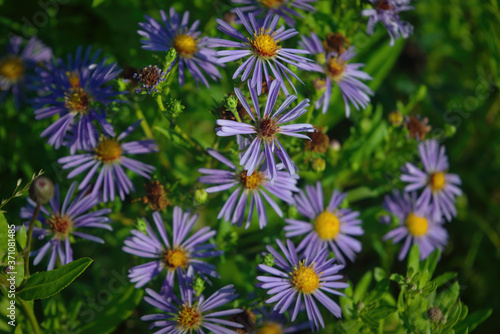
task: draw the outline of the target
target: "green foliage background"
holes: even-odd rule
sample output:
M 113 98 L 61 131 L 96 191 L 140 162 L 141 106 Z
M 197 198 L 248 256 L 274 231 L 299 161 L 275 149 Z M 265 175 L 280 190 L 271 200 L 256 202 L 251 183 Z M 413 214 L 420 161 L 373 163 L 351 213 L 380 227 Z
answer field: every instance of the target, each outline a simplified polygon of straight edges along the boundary
M 400 164 L 415 158 L 416 142 L 407 139 L 405 130 L 390 125 L 386 116 L 393 110 L 428 117 L 433 129 L 432 136 L 441 139 L 449 154 L 451 170 L 461 176 L 465 195 L 458 202 L 459 216 L 447 226 L 451 238 L 436 269 L 436 275 L 452 271 L 457 272 L 459 285 L 453 287 L 470 310 L 490 308 L 500 310 L 500 171 L 500 4 L 494 0 L 416 1 L 416 11 L 405 14 L 405 18 L 415 26 L 415 34 L 406 41 L 398 41 L 393 48 L 389 47 L 386 32 L 379 26 L 374 37 L 364 34 L 366 20 L 358 15 L 365 2 L 348 0 L 320 0 L 317 6 L 319 14 L 307 16 L 298 29 L 304 34 L 312 29 L 323 35 L 330 31 L 342 31 L 349 37 L 359 52 L 358 60 L 367 64 L 365 70 L 376 78 L 369 85 L 376 90 L 372 108 L 362 112 L 354 112 L 349 120 L 344 117 L 343 103 L 338 93 L 326 116 L 312 115 L 312 124 L 328 128 L 328 135 L 342 143 L 340 152 L 330 151 L 326 157 L 327 167 L 325 173 L 303 172 L 301 184 L 321 179 L 331 190 L 334 186 L 349 191 L 349 203 L 362 213 L 366 235 L 362 238 L 363 250 L 355 264 L 347 267 L 348 278 L 357 285 L 368 271 L 378 266 L 387 272 L 405 273 L 406 265 L 395 260 L 399 247 L 379 241 L 385 230 L 377 221 L 383 196 L 394 187 L 402 187 L 398 180 Z M 76 244 L 75 253 L 95 260 L 90 268 L 68 288 L 54 298 L 36 304 L 36 310 L 47 326 L 71 333 L 73 322 L 85 333 L 106 333 L 120 324 L 115 333 L 144 333 L 147 325 L 138 319 L 152 309 L 140 300 L 143 292 L 133 289 L 124 279 L 126 270 L 139 262 L 121 251 L 122 243 L 138 217 L 150 217 L 151 212 L 140 203 L 128 200 L 124 203 L 115 202 L 113 207 L 114 233 L 98 233 L 107 240 L 105 245 Z M 49 10 L 50 18 L 46 24 L 36 27 L 37 34 L 59 57 L 72 52 L 80 45 L 93 45 L 102 49 L 104 54 L 124 68 L 160 64 L 164 55 L 142 50 L 136 31 L 145 14 L 158 18 L 158 10 L 173 6 L 178 10 L 191 10 L 191 19 L 200 19 L 205 35 L 217 36 L 215 17 L 220 17 L 230 8 L 228 0 L 208 2 L 204 0 L 171 1 L 107 0 L 82 1 L 68 0 Z M 38 170 L 44 169 L 49 178 L 70 186 L 55 160 L 67 152 L 53 150 L 39 135 L 48 123 L 34 120 L 33 110 L 27 107 L 17 111 L 9 99 L 0 112 L 0 199 L 9 197 L 19 177 L 26 181 Z M 208 205 L 199 207 L 201 214 L 200 223 L 218 227 L 217 241 L 226 251 L 225 259 L 218 265 L 222 280 L 216 286 L 234 282 L 241 296 L 254 290 L 258 254 L 277 236 L 283 237 L 281 220 L 272 214 L 264 237 L 254 228 L 239 230 L 215 219 L 224 195 L 211 197 Z M 143 161 L 157 165 L 156 177 L 170 186 L 172 202 L 185 207 L 194 206 L 193 192 L 202 186 L 196 183 L 197 169 L 207 162 L 194 150 L 186 149 L 180 140 L 171 140 L 154 130 L 162 152 Z M 206 147 L 211 147 L 216 141 L 214 129 L 215 118 L 209 111 L 217 100 L 234 88 L 231 76 L 236 66 L 231 64 L 223 73 L 224 79 L 198 91 L 190 77 L 182 89 L 172 88 L 171 97 L 181 99 L 186 108 L 179 118 L 179 126 Z M 25 22 L 33 22 L 33 16 L 44 10 L 36 1 L 0 1 L 0 45 L 5 45 L 8 33 L 32 34 L 34 29 Z M 111 117 L 118 132 L 134 121 L 139 105 L 151 127 L 168 128 L 170 123 L 158 112 L 154 99 L 139 97 L 129 104 L 112 110 Z M 8 222 L 20 224 L 18 213 L 25 199 L 14 199 L 5 209 Z M 479 328 L 480 333 L 499 333 L 500 324 L 494 315 Z M 304 172 L 310 168 L 298 140 L 294 156 Z M 314 97 L 311 84 L 299 88 L 300 95 Z M 137 177 L 132 180 L 138 189 L 137 198 L 144 193 L 141 179 Z M 117 282 L 113 289 L 108 285 L 113 279 Z M 393 282 L 390 290 L 398 291 Z

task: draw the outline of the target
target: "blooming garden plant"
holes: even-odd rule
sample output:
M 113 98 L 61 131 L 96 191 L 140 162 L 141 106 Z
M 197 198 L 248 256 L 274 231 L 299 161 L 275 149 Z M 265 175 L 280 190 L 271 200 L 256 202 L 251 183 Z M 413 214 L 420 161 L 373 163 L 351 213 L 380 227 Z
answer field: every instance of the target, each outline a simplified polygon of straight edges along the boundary
M 500 4 L 475 0 L 461 6 L 427 0 L 229 0 L 221 2 L 183 1 L 94 0 L 38 2 L 39 8 L 22 8 L 19 3 L 0 2 L 1 51 L 0 56 L 0 192 L 3 199 L 0 206 L 0 333 L 84 333 L 267 334 L 298 333 L 499 333 L 500 325 L 488 317 L 499 306 L 498 277 L 500 242 L 498 226 L 500 201 L 498 96 L 500 53 L 497 45 L 500 23 Z M 483 75 L 476 86 L 470 83 L 477 72 Z M 28 11 L 20 24 L 17 13 Z

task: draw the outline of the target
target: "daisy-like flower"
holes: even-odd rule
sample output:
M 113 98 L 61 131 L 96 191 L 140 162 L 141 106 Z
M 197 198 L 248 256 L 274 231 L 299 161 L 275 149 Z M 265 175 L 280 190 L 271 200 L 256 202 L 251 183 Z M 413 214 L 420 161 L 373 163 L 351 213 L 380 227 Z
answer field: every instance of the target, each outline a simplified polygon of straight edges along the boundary
M 362 10 L 361 15 L 368 17 L 367 33 L 371 35 L 374 31 L 374 27 L 379 21 L 384 25 L 388 32 L 391 40 L 389 45 L 394 46 L 395 40 L 401 37 L 406 38 L 413 33 L 413 26 L 409 23 L 405 21 L 401 21 L 399 17 L 399 13 L 405 11 L 412 10 L 415 8 L 410 5 L 411 0 L 369 0 L 374 8 Z
M 406 163 L 402 169 L 403 173 L 400 180 L 410 183 L 405 187 L 405 191 L 410 192 L 424 187 L 423 193 L 420 196 L 417 204 L 426 204 L 430 203 L 432 209 L 445 217 L 447 221 L 451 221 L 457 213 L 455 206 L 456 196 L 462 195 L 462 190 L 458 187 L 462 184 L 459 175 L 447 173 L 449 166 L 444 146 L 440 146 L 436 140 L 433 139 L 422 142 L 418 145 L 419 154 L 424 168 L 424 172 L 411 163 Z
M 98 194 L 102 188 L 103 202 L 113 201 L 115 198 L 115 193 L 117 190 L 121 199 L 125 200 L 125 195 L 135 191 L 134 186 L 122 167 L 122 166 L 144 177 L 149 179 L 151 174 L 155 169 L 155 167 L 127 157 L 128 154 L 142 154 L 156 152 L 158 151 L 157 145 L 154 140 L 149 140 L 133 141 L 124 143 L 120 142 L 124 139 L 140 124 L 141 120 L 128 127 L 128 128 L 116 138 L 102 135 L 94 148 L 87 150 L 87 153 L 72 155 L 58 159 L 63 169 L 69 169 L 74 168 L 68 175 L 69 179 L 86 171 L 86 174 L 79 186 L 80 190 L 86 187 L 97 173 L 99 173 L 92 190 L 93 194 Z
M 26 85 L 30 86 L 35 81 L 35 77 L 31 73 L 38 64 L 50 60 L 53 55 L 51 49 L 43 44 L 38 38 L 34 36 L 29 39 L 24 48 L 22 48 L 23 38 L 19 36 L 12 36 L 9 41 L 6 50 L 6 54 L 0 56 L 0 106 L 10 90 L 12 92 L 16 106 L 18 106 L 25 100 L 26 94 Z
M 272 247 L 267 245 L 268 252 L 274 256 L 277 269 L 263 264 L 258 265 L 258 269 L 273 276 L 258 276 L 257 278 L 261 283 L 257 284 L 262 288 L 268 290 L 268 294 L 273 295 L 265 303 L 276 303 L 273 309 L 283 313 L 295 302 L 292 313 L 291 321 L 295 320 L 300 310 L 303 300 L 312 331 L 324 326 L 324 321 L 316 303 L 316 300 L 325 306 L 335 317 L 340 318 L 341 314 L 341 309 L 325 292 L 343 296 L 345 294 L 333 289 L 348 288 L 348 283 L 338 282 L 343 277 L 337 273 L 345 266 L 334 264 L 335 259 L 327 260 L 328 250 L 324 249 L 318 252 L 313 258 L 309 258 L 299 261 L 296 249 L 293 243 L 287 239 L 287 248 L 280 240 L 276 241 L 284 257 Z
M 315 104 L 315 108 L 318 109 L 322 106 L 322 113 L 326 113 L 330 104 L 333 85 L 334 82 L 339 86 L 345 105 L 346 116 L 349 117 L 350 113 L 350 104 L 353 104 L 356 110 L 367 107 L 370 102 L 370 95 L 373 95 L 373 91 L 365 84 L 360 80 L 372 80 L 371 76 L 359 69 L 365 65 L 360 63 L 347 63 L 357 55 L 353 47 L 350 47 L 341 54 L 333 51 L 327 53 L 318 37 L 315 33 L 311 33 L 310 37 L 302 36 L 299 45 L 318 57 L 319 61 L 311 66 L 311 70 L 325 75 L 325 89 L 322 95 Z
M 398 259 L 401 261 L 405 258 L 412 243 L 416 243 L 419 247 L 420 255 L 421 260 L 425 259 L 436 249 L 443 249 L 447 242 L 448 234 L 443 227 L 443 222 L 440 216 L 437 215 L 427 203 L 417 203 L 417 196 L 416 192 L 406 193 L 401 194 L 396 190 L 392 196 L 387 195 L 384 202 L 385 209 L 395 216 L 398 220 L 398 226 L 383 237 L 383 241 L 392 239 L 394 244 L 406 239 L 399 253 Z
M 160 238 L 148 222 L 145 231 L 131 230 L 133 236 L 126 239 L 123 251 L 144 258 L 152 259 L 152 261 L 129 269 L 129 279 L 139 288 L 145 285 L 162 272 L 166 270 L 166 277 L 162 286 L 162 291 L 170 291 L 174 286 L 174 281 L 176 273 L 180 284 L 188 285 L 187 276 L 188 271 L 192 271 L 205 279 L 207 275 L 213 277 L 218 277 L 215 266 L 204 261 L 205 258 L 222 255 L 223 251 L 215 251 L 216 244 L 205 243 L 217 233 L 206 226 L 188 237 L 199 215 L 191 215 L 189 211 L 183 212 L 181 208 L 175 206 L 173 214 L 173 221 L 172 242 L 170 242 L 164 223 L 159 212 L 153 212 L 153 219 Z
M 41 248 L 29 254 L 35 256 L 34 265 L 39 264 L 44 257 L 50 252 L 50 256 L 47 268 L 47 270 L 53 270 L 58 258 L 63 266 L 73 261 L 73 253 L 70 240 L 73 238 L 81 238 L 100 243 L 105 243 L 101 238 L 82 232 L 81 229 L 90 228 L 100 228 L 112 231 L 112 227 L 108 224 L 112 221 L 105 215 L 110 213 L 111 209 L 90 210 L 100 203 L 99 197 L 89 192 L 87 188 L 80 192 L 73 198 L 78 183 L 73 182 L 66 194 L 62 203 L 60 200 L 59 185 L 55 185 L 55 194 L 49 203 L 49 207 L 41 206 L 37 219 L 41 223 L 41 227 L 35 226 L 33 230 L 33 237 L 42 240 L 49 240 Z M 28 205 L 22 208 L 20 213 L 20 217 L 25 220 L 25 227 L 28 228 L 37 204 L 32 200 L 28 198 Z
M 255 322 L 255 332 L 251 331 L 250 333 L 263 334 L 289 334 L 301 332 L 305 330 L 310 327 L 309 323 L 303 323 L 295 325 L 290 325 L 288 320 L 286 316 L 266 307 L 260 307 L 253 312 L 260 315 L 259 319 Z
M 288 219 L 284 219 L 287 224 L 284 229 L 288 238 L 302 235 L 306 235 L 297 247 L 297 251 L 304 251 L 304 255 L 308 258 L 312 257 L 321 249 L 330 247 L 339 262 L 345 264 L 344 254 L 352 263 L 355 259 L 356 253 L 360 252 L 362 248 L 361 242 L 353 237 L 363 235 L 364 232 L 361 226 L 361 220 L 358 219 L 360 213 L 346 208 L 339 209 L 339 206 L 347 195 L 335 190 L 332 195 L 328 206 L 324 207 L 323 192 L 320 181 L 315 186 L 306 186 L 304 191 L 300 190 L 299 194 L 295 196 L 296 207 L 301 214 L 311 220 L 307 222 L 302 220 Z
M 249 227 L 255 208 L 259 218 L 259 225 L 262 230 L 267 224 L 267 216 L 264 202 L 266 201 L 275 211 L 281 218 L 284 214 L 278 205 L 269 194 L 273 195 L 289 204 L 294 204 L 293 193 L 299 189 L 296 186 L 297 180 L 284 171 L 277 171 L 278 178 L 276 182 L 271 183 L 267 172 L 263 170 L 255 172 L 251 175 L 247 175 L 247 172 L 237 168 L 231 161 L 216 151 L 209 149 L 208 153 L 213 157 L 231 169 L 229 170 L 200 168 L 198 172 L 205 174 L 197 180 L 202 183 L 213 185 L 205 190 L 209 193 L 212 193 L 226 190 L 237 187 L 236 188 L 225 203 L 218 215 L 218 219 L 223 218 L 241 227 L 245 218 L 245 211 L 250 200 L 249 212 L 246 221 L 245 229 Z M 258 160 L 262 162 L 263 156 Z
M 198 19 L 189 27 L 189 11 L 184 12 L 182 16 L 171 7 L 169 13 L 169 18 L 163 10 L 160 11 L 162 24 L 150 17 L 146 15 L 145 18 L 148 22 L 138 23 L 142 30 L 138 30 L 138 34 L 145 38 L 141 40 L 143 49 L 153 51 L 168 51 L 171 47 L 177 51 L 177 56 L 167 71 L 168 73 L 176 63 L 179 67 L 179 84 L 183 86 L 185 78 L 185 70 L 187 69 L 198 85 L 199 81 L 206 86 L 210 87 L 205 75 L 207 75 L 215 81 L 222 78 L 216 66 L 217 62 L 217 58 L 214 50 L 208 46 L 209 37 L 201 37 L 201 32 L 197 30 L 200 23 Z
M 223 136 L 246 135 L 251 139 L 251 143 L 246 150 L 246 153 L 241 156 L 240 163 L 247 172 L 248 176 L 252 175 L 257 168 L 261 152 L 264 151 L 266 167 L 272 182 L 276 181 L 278 174 L 274 154 L 276 154 L 288 171 L 291 176 L 295 175 L 297 168 L 278 139 L 278 135 L 284 135 L 301 138 L 310 139 L 309 137 L 298 132 L 312 132 L 316 131 L 312 125 L 303 123 L 286 125 L 283 124 L 295 120 L 301 116 L 306 112 L 309 105 L 309 100 L 305 99 L 292 109 L 286 112 L 285 111 L 297 97 L 292 95 L 288 96 L 273 114 L 281 83 L 276 79 L 271 83 L 269 93 L 265 107 L 262 114 L 261 113 L 256 90 L 249 81 L 248 85 L 255 112 L 252 111 L 242 92 L 236 87 L 235 92 L 239 100 L 255 125 L 248 124 L 230 120 L 219 119 L 215 122 L 219 126 L 216 130 L 218 136 Z
M 296 9 L 304 10 L 310 12 L 314 12 L 317 10 L 310 4 L 317 2 L 317 0 L 231 0 L 235 4 L 241 4 L 246 6 L 240 8 L 240 10 L 245 13 L 250 12 L 256 17 L 265 14 L 278 15 L 284 19 L 289 26 L 294 26 L 295 21 L 295 17 L 304 18 Z
M 261 95 L 263 78 L 269 87 L 271 84 L 271 79 L 269 73 L 272 72 L 273 77 L 279 81 L 285 94 L 290 95 L 285 85 L 285 78 L 295 90 L 289 75 L 302 82 L 298 76 L 285 66 L 286 63 L 296 66 L 301 69 L 307 70 L 311 69 L 309 65 L 310 60 L 299 55 L 310 53 L 304 50 L 285 48 L 281 47 L 282 42 L 298 34 L 298 32 L 294 29 L 285 30 L 284 26 L 276 29 L 279 20 L 279 16 L 266 15 L 262 22 L 256 20 L 255 16 L 251 13 L 246 16 L 238 7 L 235 11 L 241 21 L 251 37 L 246 37 L 241 33 L 225 21 L 220 19 L 216 19 L 220 31 L 238 40 L 237 42 L 213 37 L 210 41 L 210 46 L 219 47 L 235 48 L 239 50 L 226 50 L 217 52 L 217 56 L 222 56 L 217 61 L 222 64 L 248 57 L 233 75 L 232 80 L 241 75 L 241 80 L 246 81 L 250 76 L 253 70 L 253 75 L 250 81 L 253 87 L 257 86 L 257 93 Z
M 141 317 L 142 321 L 153 321 L 150 327 L 162 328 L 154 332 L 154 334 L 182 334 L 191 333 L 202 334 L 206 333 L 233 334 L 239 334 L 235 331 L 223 326 L 238 328 L 244 327 L 237 323 L 219 318 L 239 313 L 242 309 L 230 309 L 222 311 L 212 311 L 236 299 L 238 295 L 234 293 L 235 291 L 231 284 L 220 289 L 207 298 L 202 295 L 197 299 L 192 289 L 181 287 L 181 299 L 171 295 L 159 294 L 150 289 L 146 289 L 147 296 L 143 299 L 153 306 L 164 312 L 162 313 L 152 314 Z
M 43 92 L 41 97 L 33 99 L 33 106 L 35 110 L 35 119 L 40 120 L 58 115 L 60 117 L 42 132 L 40 137 L 48 137 L 48 143 L 58 149 L 63 145 L 69 145 L 72 153 L 78 150 L 88 150 L 95 146 L 99 137 L 99 132 L 94 121 L 98 122 L 107 135 L 114 136 L 113 128 L 106 118 L 104 106 L 116 100 L 116 96 L 122 93 L 114 90 L 112 86 L 106 84 L 117 77 L 120 71 L 115 63 L 106 64 L 106 59 L 99 61 L 100 49 L 93 54 L 89 46 L 85 51 L 79 46 L 74 56 L 68 55 L 67 61 L 55 60 L 43 68 L 39 68 L 40 81 L 38 84 Z

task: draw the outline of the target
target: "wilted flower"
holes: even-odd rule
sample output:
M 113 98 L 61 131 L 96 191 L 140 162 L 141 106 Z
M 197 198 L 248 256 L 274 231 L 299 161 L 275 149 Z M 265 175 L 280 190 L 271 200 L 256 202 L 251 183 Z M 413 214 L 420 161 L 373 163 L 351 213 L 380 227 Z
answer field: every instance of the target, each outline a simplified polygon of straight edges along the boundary
M 371 35 L 374 31 L 374 27 L 376 23 L 381 22 L 387 30 L 391 39 L 390 44 L 392 47 L 395 43 L 395 39 L 399 39 L 401 37 L 406 38 L 413 33 L 413 26 L 407 22 L 400 20 L 399 13 L 405 11 L 412 10 L 415 8 L 410 5 L 411 0 L 369 0 L 374 8 L 362 10 L 361 15 L 369 17 L 367 28 L 367 33 Z
M 158 92 L 158 85 L 163 81 L 165 81 L 165 73 L 155 65 L 150 65 L 145 67 L 138 72 L 133 75 L 133 78 L 137 80 L 141 84 L 140 88 L 136 89 L 136 93 L 140 93 L 143 90 L 147 91 L 149 95 L 153 92 Z
M 30 254 L 35 257 L 33 264 L 37 266 L 51 249 L 47 270 L 54 269 L 57 258 L 63 266 L 73 261 L 73 252 L 71 246 L 71 238 L 76 237 L 100 243 L 105 243 L 101 238 L 82 232 L 81 229 L 90 228 L 100 228 L 112 230 L 110 224 L 111 220 L 105 215 L 110 213 L 112 209 L 102 209 L 94 211 L 89 211 L 100 203 L 100 199 L 97 195 L 90 193 L 87 187 L 80 192 L 72 199 L 78 183 L 73 182 L 70 187 L 62 203 L 60 200 L 59 185 L 55 185 L 55 195 L 49 202 L 50 208 L 42 206 L 36 219 L 42 223 L 41 227 L 35 226 L 33 230 L 33 236 L 41 240 L 45 240 L 50 239 L 39 249 Z M 24 223 L 27 229 L 30 221 L 34 215 L 36 204 L 33 200 L 28 199 L 28 205 L 21 209 L 20 217 L 27 221 Z
M 360 63 L 347 63 L 357 55 L 352 46 L 340 54 L 335 51 L 327 52 L 315 33 L 311 33 L 310 37 L 302 36 L 299 45 L 314 55 L 320 55 L 318 63 L 310 65 L 312 71 L 323 73 L 326 77 L 325 90 L 320 98 L 315 105 L 318 110 L 322 104 L 322 113 L 326 113 L 330 104 L 331 95 L 334 81 L 339 86 L 345 104 L 346 116 L 349 117 L 350 113 L 350 103 L 352 103 L 357 110 L 367 107 L 370 101 L 369 95 L 373 95 L 373 91 L 365 84 L 360 80 L 372 80 L 371 76 L 359 69 L 365 65 Z
M 436 215 L 427 203 L 418 203 L 416 200 L 418 195 L 414 192 L 401 194 L 396 190 L 392 196 L 387 195 L 384 202 L 384 208 L 392 214 L 398 219 L 398 226 L 383 237 L 383 240 L 387 240 L 392 239 L 394 244 L 404 239 L 404 243 L 399 253 L 398 259 L 402 261 L 405 257 L 412 243 L 416 243 L 419 247 L 420 255 L 420 259 L 422 260 L 429 256 L 435 249 L 443 249 L 447 242 L 448 234 L 442 225 L 441 217 Z
M 141 40 L 142 48 L 151 51 L 168 51 L 171 47 L 176 50 L 177 56 L 168 69 L 167 72 L 171 71 L 176 63 L 179 67 L 179 83 L 182 87 L 184 83 L 186 69 L 193 77 L 197 84 L 200 82 L 209 88 L 209 84 L 205 76 L 208 75 L 212 80 L 216 81 L 222 77 L 215 65 L 217 61 L 214 50 L 207 46 L 209 40 L 208 37 L 201 37 L 201 32 L 197 30 L 200 22 L 197 20 L 189 27 L 189 11 L 184 12 L 184 14 L 177 13 L 172 6 L 169 11 L 169 18 L 163 10 L 160 10 L 161 19 L 161 23 L 146 15 L 145 18 L 148 22 L 138 23 L 141 28 L 138 32 L 144 39 Z
M 430 204 L 433 211 L 440 215 L 444 215 L 449 222 L 457 213 L 455 206 L 455 200 L 456 196 L 460 196 L 462 192 L 460 188 L 461 180 L 459 176 L 455 174 L 447 173 L 449 167 L 448 158 L 446 155 L 444 146 L 440 146 L 436 140 L 433 139 L 422 142 L 418 145 L 419 154 L 424 168 L 424 172 L 411 163 L 406 163 L 402 169 L 403 173 L 401 176 L 402 181 L 409 183 L 405 188 L 405 191 L 410 192 L 424 187 L 423 193 L 419 197 L 416 205 Z
M 218 136 L 248 135 L 252 143 L 246 149 L 246 153 L 241 156 L 240 163 L 248 171 L 247 175 L 251 176 L 258 166 L 260 156 L 262 151 L 265 153 L 265 158 L 266 168 L 269 173 L 271 181 L 275 181 L 277 177 L 277 166 L 274 155 L 275 153 L 284 165 L 291 176 L 295 175 L 297 168 L 278 139 L 278 134 L 301 138 L 310 139 L 305 135 L 298 132 L 312 132 L 316 131 L 312 125 L 303 123 L 286 125 L 282 124 L 295 120 L 304 114 L 307 110 L 309 100 L 305 99 L 292 109 L 286 112 L 285 111 L 297 97 L 292 95 L 288 96 L 284 102 L 273 112 L 280 89 L 280 81 L 274 80 L 271 85 L 265 108 L 261 116 L 260 108 L 255 87 L 252 87 L 250 81 L 248 84 L 255 112 L 251 110 L 249 105 L 242 92 L 236 86 L 235 93 L 255 125 L 252 125 L 236 121 L 219 119 L 216 123 L 219 127 L 216 130 Z
M 106 65 L 106 59 L 99 61 L 100 49 L 91 56 L 91 46 L 84 51 L 80 46 L 76 52 L 75 56 L 69 55 L 66 62 L 62 60 L 56 60 L 39 69 L 40 79 L 39 86 L 43 92 L 40 97 L 33 99 L 33 104 L 35 111 L 35 119 L 40 120 L 58 115 L 60 117 L 41 133 L 41 137 L 48 137 L 48 143 L 58 149 L 63 145 L 70 146 L 71 154 L 78 150 L 91 150 L 97 143 L 100 134 L 94 122 L 98 122 L 106 135 L 114 136 L 113 128 L 106 118 L 105 110 L 103 106 L 115 101 L 120 92 L 115 91 L 112 86 L 106 84 L 117 77 L 120 71 L 114 63 Z
M 346 264 L 345 255 L 352 263 L 355 259 L 356 254 L 361 251 L 362 245 L 360 241 L 351 236 L 362 236 L 364 232 L 361 226 L 361 220 L 358 219 L 359 212 L 344 208 L 340 209 L 339 206 L 347 195 L 336 190 L 333 193 L 328 206 L 324 206 L 323 192 L 320 181 L 315 186 L 306 186 L 305 191 L 300 190 L 299 194 L 295 196 L 296 206 L 299 212 L 304 216 L 310 219 L 310 222 L 292 219 L 284 219 L 287 224 L 284 229 L 288 238 L 301 235 L 306 235 L 305 237 L 297 247 L 297 251 L 304 251 L 305 257 L 312 258 L 321 249 L 330 247 L 339 262 Z
M 26 98 L 26 88 L 30 89 L 36 78 L 32 73 L 37 64 L 48 61 L 53 57 L 52 50 L 46 46 L 35 36 L 30 38 L 22 50 L 23 38 L 19 36 L 12 36 L 9 40 L 6 50 L 6 54 L 0 56 L 0 106 L 10 90 L 12 92 L 16 106 L 19 106 Z
M 158 150 L 155 140 L 151 140 L 133 141 L 125 143 L 120 142 L 124 139 L 140 124 L 141 120 L 128 127 L 128 128 L 116 138 L 102 135 L 97 144 L 92 149 L 86 150 L 87 153 L 72 155 L 58 159 L 58 162 L 62 164 L 64 169 L 75 168 L 68 174 L 68 178 L 72 178 L 86 171 L 86 174 L 79 186 L 80 190 L 86 187 L 97 172 L 98 176 L 92 191 L 95 195 L 102 189 L 103 202 L 115 200 L 115 193 L 117 190 L 121 199 L 125 200 L 125 194 L 128 194 L 135 189 L 131 181 L 124 171 L 122 166 L 144 177 L 149 179 L 151 174 L 155 169 L 155 167 L 127 157 L 128 154 L 141 154 L 157 152 Z
M 257 21 L 252 13 L 245 15 L 238 7 L 235 11 L 241 21 L 251 37 L 246 37 L 233 27 L 223 20 L 217 18 L 218 25 L 218 29 L 229 36 L 238 40 L 237 42 L 218 38 L 212 38 L 210 42 L 211 46 L 218 47 L 236 48 L 240 50 L 230 50 L 218 51 L 217 55 L 222 57 L 217 60 L 221 64 L 234 61 L 243 58 L 248 57 L 233 75 L 232 80 L 242 75 L 241 80 L 246 82 L 253 70 L 253 75 L 250 81 L 252 87 L 257 87 L 257 92 L 260 96 L 262 92 L 262 83 L 265 79 L 269 87 L 271 85 L 271 79 L 269 73 L 272 72 L 273 76 L 279 81 L 285 94 L 290 95 L 285 85 L 285 79 L 295 88 L 290 80 L 289 75 L 302 82 L 298 76 L 285 66 L 282 62 L 296 66 L 301 69 L 309 70 L 309 64 L 310 60 L 298 55 L 301 54 L 308 54 L 308 51 L 288 48 L 282 48 L 281 43 L 299 33 L 294 29 L 285 30 L 284 26 L 276 29 L 280 16 L 267 14 L 263 21 Z
M 276 241 L 284 256 L 270 246 L 266 248 L 275 258 L 277 269 L 260 263 L 256 268 L 273 276 L 258 276 L 257 279 L 261 282 L 258 286 L 269 291 L 268 294 L 275 295 L 265 301 L 268 303 L 275 303 L 273 310 L 282 314 L 295 302 L 290 321 L 294 321 L 301 310 L 302 299 L 306 307 L 306 311 L 312 330 L 325 326 L 322 316 L 316 304 L 316 300 L 325 306 L 335 317 L 340 318 L 341 314 L 341 308 L 323 292 L 344 296 L 344 294 L 333 289 L 348 288 L 348 283 L 338 282 L 343 277 L 337 273 L 345 266 L 334 264 L 335 259 L 327 260 L 328 253 L 327 249 L 322 249 L 314 257 L 307 257 L 300 262 L 294 244 L 288 239 L 286 247 L 278 240 Z
M 419 140 L 424 140 L 427 134 L 431 129 L 431 127 L 428 123 L 428 118 L 421 118 L 417 116 L 410 116 L 405 118 L 405 122 L 404 123 L 405 127 L 409 130 L 409 134 L 411 138 Z

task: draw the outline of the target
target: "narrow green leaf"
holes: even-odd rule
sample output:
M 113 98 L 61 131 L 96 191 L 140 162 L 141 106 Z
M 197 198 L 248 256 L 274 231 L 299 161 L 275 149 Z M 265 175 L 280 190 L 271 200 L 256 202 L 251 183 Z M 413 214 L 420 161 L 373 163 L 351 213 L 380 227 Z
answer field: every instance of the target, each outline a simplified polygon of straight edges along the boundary
M 447 272 L 443 274 L 434 279 L 433 282 L 436 283 L 437 287 L 439 287 L 453 279 L 457 277 L 458 273 L 454 272 Z
M 465 320 L 464 321 L 459 323 L 454 329 L 455 329 L 456 333 L 467 333 L 473 331 L 473 330 L 487 319 L 489 318 L 492 313 L 492 309 L 483 309 L 474 312 L 467 316 Z
M 26 247 L 27 239 L 27 234 L 25 226 L 24 225 L 17 231 L 16 235 L 16 239 L 21 248 L 22 249 L 24 249 Z
M 356 303 L 362 299 L 365 295 L 372 280 L 372 276 L 373 276 L 371 271 L 368 271 L 361 279 L 356 286 L 354 290 L 353 299 L 355 303 Z
M 92 4 L 92 8 L 93 6 L 94 8 L 98 6 L 104 2 L 106 0 L 93 0 Z
M 407 268 L 413 268 L 414 272 L 418 271 L 419 269 L 419 251 L 418 246 L 415 242 L 411 248 L 408 257 L 408 261 Z
M 373 290 L 368 293 L 366 297 L 363 301 L 365 304 L 369 304 L 375 302 L 380 298 L 381 298 L 383 294 L 387 292 L 389 288 L 390 280 L 387 278 L 383 279 L 377 283 Z
M 93 261 L 91 258 L 82 258 L 65 265 L 57 269 L 46 272 L 42 272 L 36 273 L 29 278 L 25 287 L 18 293 L 18 297 L 27 300 L 42 299 L 47 298 L 58 293 L 74 281 L 79 276 L 80 276 Z
M 369 316 L 374 319 L 379 320 L 387 318 L 389 315 L 397 311 L 397 308 L 394 306 L 384 305 L 383 305 L 376 307 L 374 310 L 369 313 Z
M 6 254 L 8 253 L 8 224 L 6 219 L 3 213 L 0 210 L 0 259 Z

